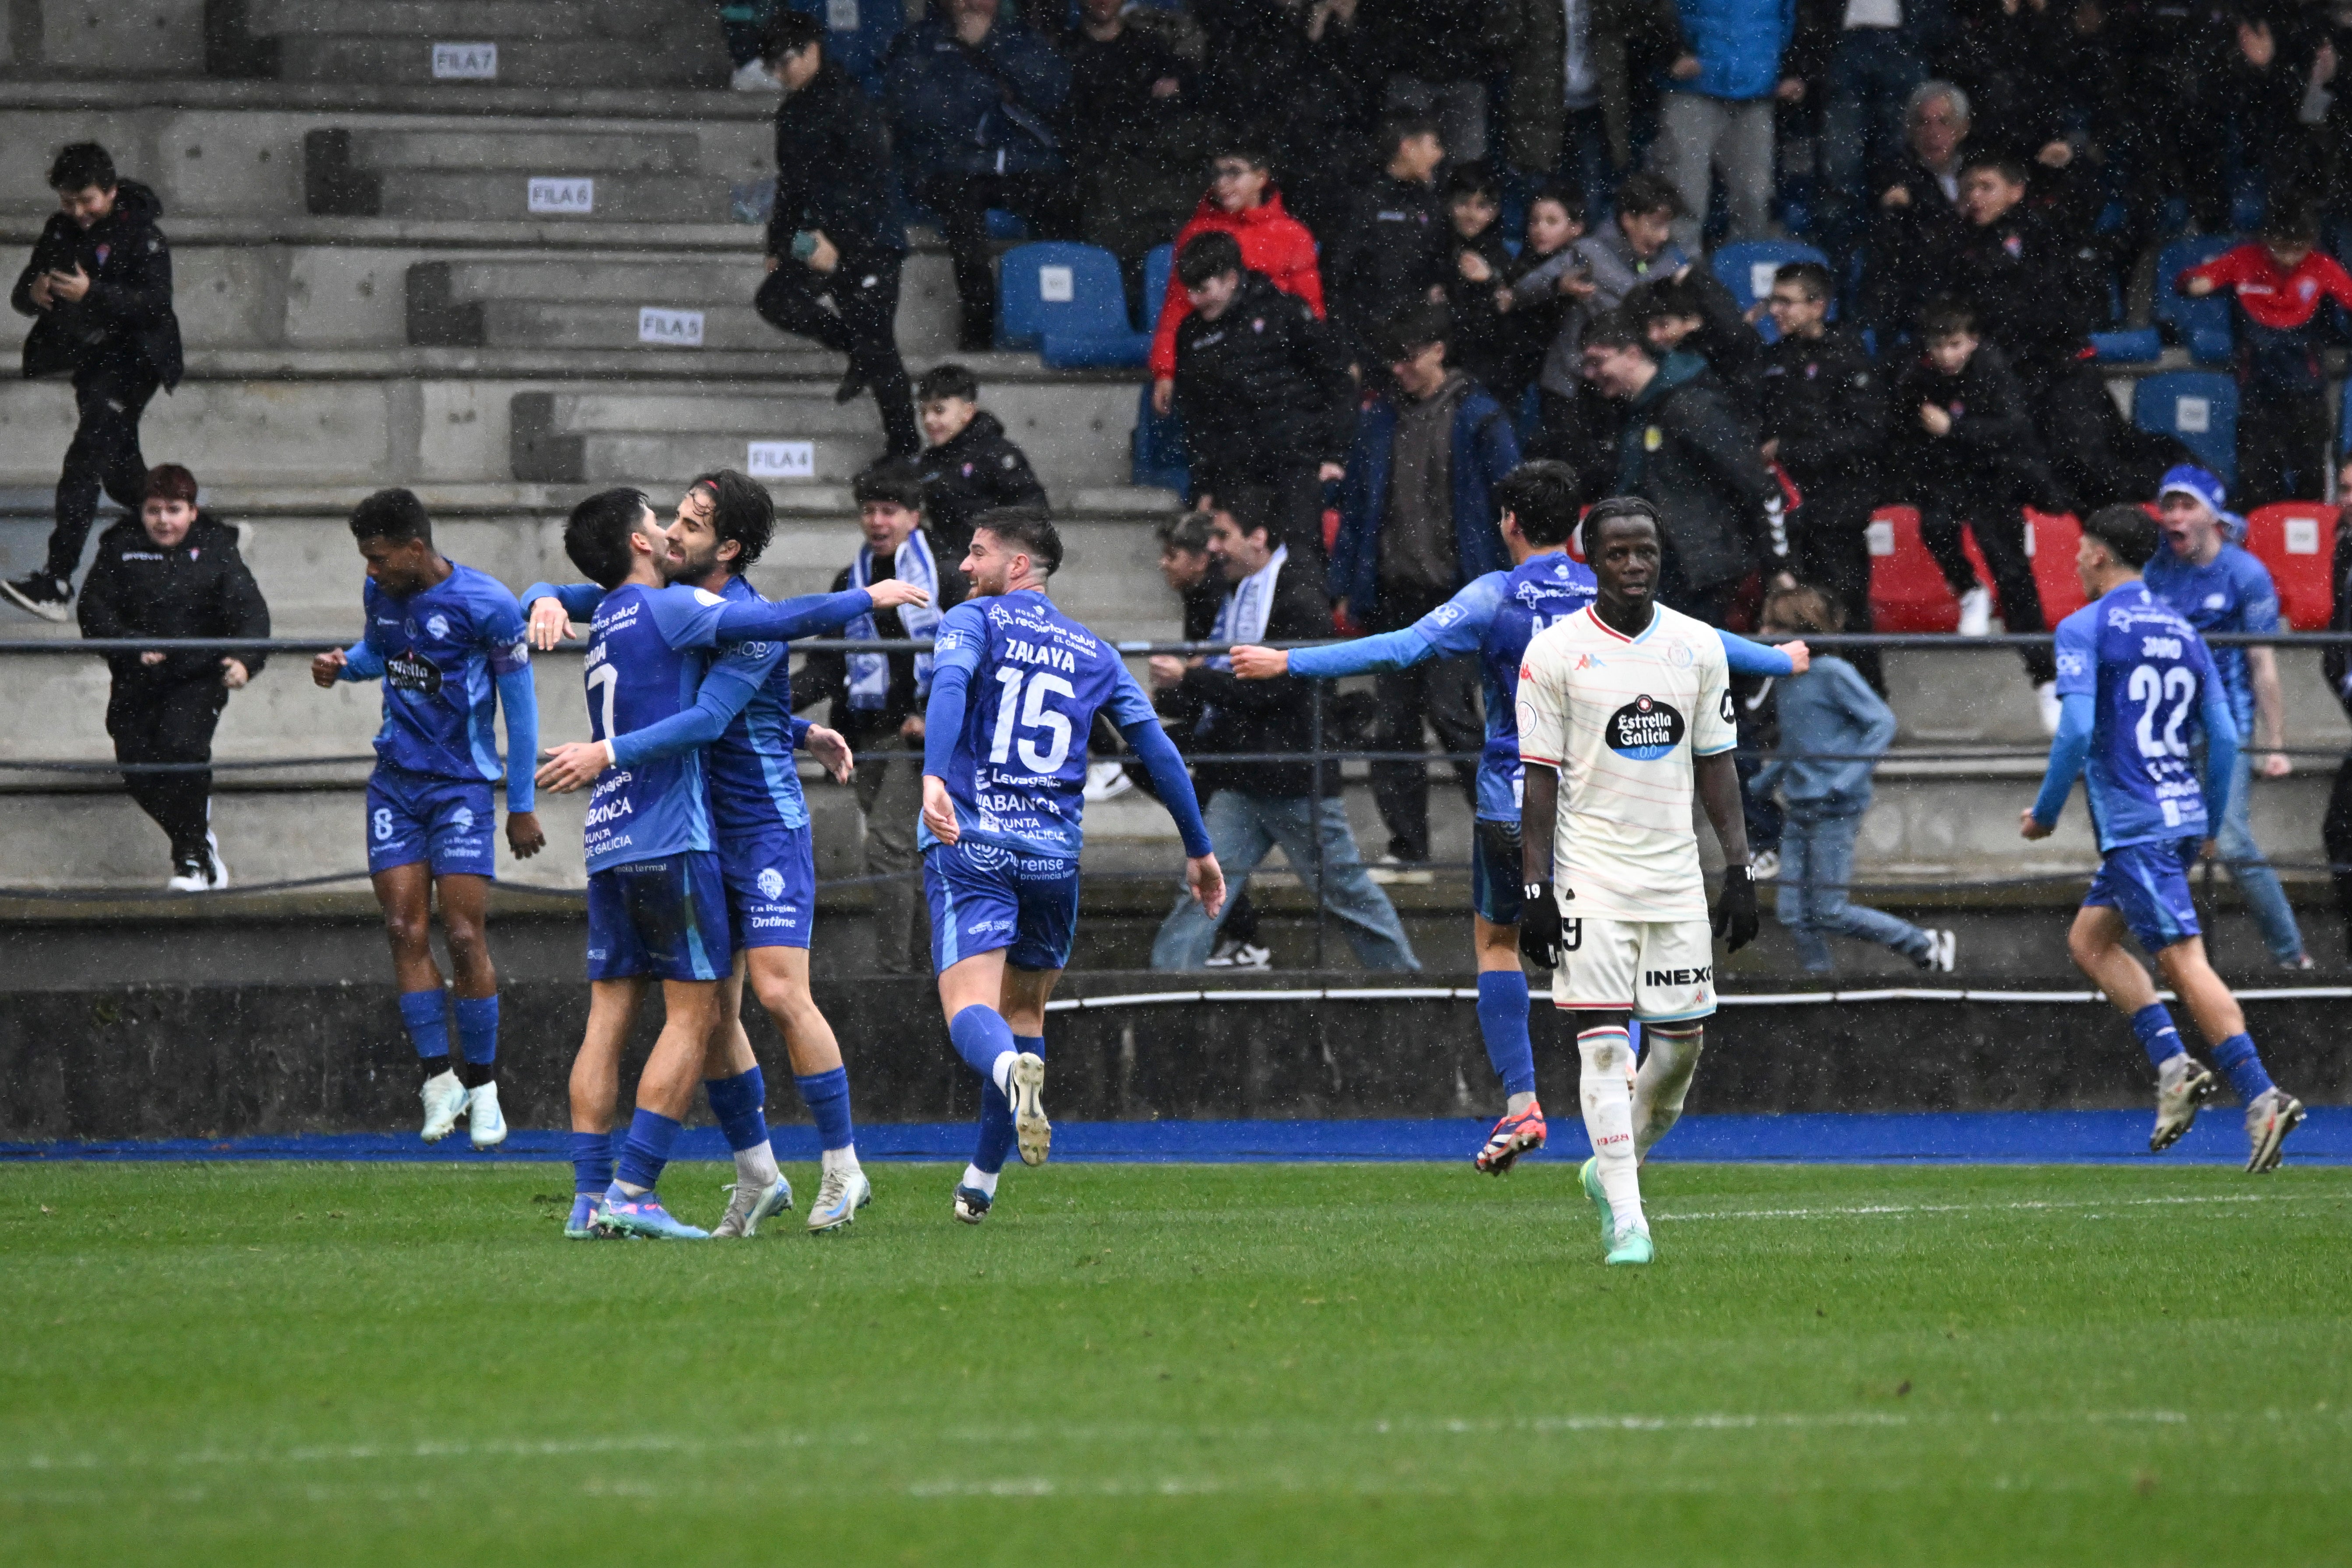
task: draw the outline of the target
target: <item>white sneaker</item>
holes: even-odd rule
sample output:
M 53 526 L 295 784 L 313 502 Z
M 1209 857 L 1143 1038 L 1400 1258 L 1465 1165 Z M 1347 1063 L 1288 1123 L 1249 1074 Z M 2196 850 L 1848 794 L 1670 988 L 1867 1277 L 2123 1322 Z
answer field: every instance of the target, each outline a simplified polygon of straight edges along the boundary
M 2149 1142 L 2150 1152 L 2159 1152 L 2172 1146 L 2190 1129 L 2202 1104 L 2214 1093 L 2217 1083 L 2212 1073 L 2183 1051 L 2160 1065 L 2156 1121 Z
M 1960 595 L 1958 634 L 1965 637 L 1982 637 L 1990 634 L 1990 626 L 1991 595 L 1989 590 L 1980 584 Z
M 2040 721 L 2045 735 L 2053 736 L 2057 733 L 2063 715 L 2063 703 L 2057 692 L 2054 680 L 2041 683 L 2034 688 L 2038 706 Z
M 807 1229 L 814 1234 L 824 1234 L 846 1229 L 856 1218 L 856 1211 L 872 1201 L 872 1185 L 861 1169 L 826 1169 L 822 1175 L 820 1189 L 807 1217 Z
M 1214 952 L 1204 963 L 1204 967 L 1223 969 L 1265 969 L 1270 966 L 1271 952 L 1269 948 L 1237 940 L 1220 942 Z
M 437 1142 L 452 1131 L 457 1119 L 466 1113 L 469 1094 L 455 1070 L 445 1070 L 425 1080 L 421 1091 L 424 1108 L 423 1142 Z
M 1924 931 L 1927 940 L 1927 949 L 1915 960 L 1922 970 L 1951 973 L 1955 966 L 1957 934 L 1953 930 L 1930 928 Z
M 174 874 L 166 881 L 166 890 L 177 893 L 200 893 L 209 890 L 211 885 L 207 869 L 201 862 L 191 860 L 175 863 Z
M 1751 880 L 1759 882 L 1776 879 L 1780 868 L 1780 857 L 1778 850 L 1761 850 L 1753 855 L 1750 862 Z
M 793 1208 L 793 1193 L 788 1180 L 780 1173 L 776 1181 L 762 1189 L 744 1183 L 731 1184 L 726 1188 L 732 1195 L 726 1214 L 711 1232 L 712 1238 L 748 1238 L 755 1236 L 759 1224 L 774 1214 Z
M 472 1145 L 479 1151 L 496 1147 L 506 1140 L 509 1131 L 499 1105 L 497 1084 L 493 1081 L 478 1086 L 467 1091 L 465 1108 Z
M 1117 761 L 1089 763 L 1083 791 L 1085 800 L 1090 803 L 1099 803 L 1112 799 L 1131 790 L 1134 786 L 1124 764 Z
M 730 79 L 730 89 L 735 91 L 751 92 L 781 92 L 781 87 L 771 71 L 757 58 L 737 68 Z
M 2256 1098 L 2245 1111 L 2245 1124 L 2250 1142 L 2250 1156 L 2246 1170 L 2252 1174 L 2275 1170 L 2281 1163 L 2283 1140 L 2306 1118 L 2303 1104 L 2275 1086 Z
M 1051 1126 L 1041 1103 L 1045 1065 L 1042 1057 L 1024 1051 L 1017 1056 L 1010 1074 L 1011 1100 L 1015 1118 L 1018 1152 L 1024 1163 L 1034 1167 L 1045 1163 L 1050 1151 Z
M 206 841 L 208 859 L 207 874 L 208 890 L 224 890 L 228 888 L 230 879 L 228 869 L 221 857 L 216 838 L 208 829 Z

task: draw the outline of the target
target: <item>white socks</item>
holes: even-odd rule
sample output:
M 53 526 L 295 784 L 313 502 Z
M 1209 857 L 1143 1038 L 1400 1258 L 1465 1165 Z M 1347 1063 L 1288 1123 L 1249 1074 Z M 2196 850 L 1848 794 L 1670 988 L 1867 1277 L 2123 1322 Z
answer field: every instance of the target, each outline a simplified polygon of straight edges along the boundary
M 1646 1027 L 1644 1054 L 1633 1089 L 1632 1118 L 1636 1160 L 1642 1159 L 1670 1131 L 1679 1118 L 1704 1045 L 1704 1027 L 1693 1027 L 1684 1034 Z
M 860 1168 L 854 1142 L 839 1149 L 823 1151 L 821 1156 L 821 1171 L 829 1175 L 837 1172 L 845 1175 L 858 1173 Z
M 1018 1058 L 1018 1052 L 1008 1050 L 999 1054 L 992 1065 L 991 1077 L 996 1088 L 1010 1100 L 1011 1097 L 1011 1076 L 1013 1066 Z
M 738 1184 L 762 1191 L 774 1184 L 780 1177 L 780 1172 L 773 1156 L 771 1142 L 764 1141 L 753 1148 L 737 1151 L 734 1155 Z
M 1538 1096 L 1531 1091 L 1511 1094 L 1507 1099 L 1506 1115 L 1517 1116 L 1538 1102 Z
M 1589 1030 L 1577 1037 L 1581 1062 L 1580 1090 L 1584 1121 L 1597 1161 L 1597 1172 L 1620 1232 L 1637 1231 L 1646 1235 L 1648 1227 L 1641 1207 L 1638 1164 L 1633 1138 L 1631 1075 L 1632 1058 L 1625 1028 L 1618 1026 Z
M 975 1166 L 968 1163 L 961 1181 L 961 1184 L 984 1194 L 993 1200 L 1000 1177 L 1000 1173 L 983 1173 Z

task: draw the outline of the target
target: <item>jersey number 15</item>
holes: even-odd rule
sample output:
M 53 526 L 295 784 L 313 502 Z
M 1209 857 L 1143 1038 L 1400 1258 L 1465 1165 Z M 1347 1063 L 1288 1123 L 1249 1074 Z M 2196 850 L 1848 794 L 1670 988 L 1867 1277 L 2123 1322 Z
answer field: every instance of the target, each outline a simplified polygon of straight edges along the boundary
M 1045 706 L 1049 694 L 1075 700 L 1075 689 L 1062 677 L 1049 671 L 1004 667 L 994 673 L 1003 688 L 988 760 L 993 764 L 1004 764 L 1014 749 L 1015 722 L 1025 733 L 1016 746 L 1021 763 L 1037 774 L 1054 774 L 1068 757 L 1074 731 L 1070 718 Z M 1041 751 L 1032 734 L 1050 735 L 1050 743 Z M 1025 679 L 1025 701 L 1022 694 Z

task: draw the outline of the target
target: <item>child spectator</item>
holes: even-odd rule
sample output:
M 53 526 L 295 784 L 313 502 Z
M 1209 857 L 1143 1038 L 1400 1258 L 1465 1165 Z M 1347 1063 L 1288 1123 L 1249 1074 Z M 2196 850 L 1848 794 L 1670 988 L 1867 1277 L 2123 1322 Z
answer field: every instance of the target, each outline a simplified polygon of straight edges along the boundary
M 1779 874 L 1777 917 L 1790 931 L 1806 973 L 1824 975 L 1835 970 L 1828 934 L 1875 942 L 1897 952 L 1923 969 L 1953 970 L 1955 932 L 1923 929 L 1881 911 L 1850 902 L 1854 846 L 1861 820 L 1871 804 L 1873 771 L 1897 732 L 1895 715 L 1849 662 L 1832 655 L 1816 653 L 1805 673 L 1779 679 L 1776 693 L 1780 735 L 1777 753 L 1754 780 L 1759 796 L 1778 791 L 1785 807 Z M 1816 587 L 1799 585 L 1769 593 L 1761 615 L 1765 633 L 1783 636 L 1836 633 L 1844 623 L 1838 605 Z
M 1263 275 L 1276 289 L 1304 300 L 1319 319 L 1326 313 L 1314 237 L 1285 209 L 1280 192 L 1272 186 L 1268 154 L 1254 138 L 1227 137 L 1213 157 L 1211 188 L 1174 239 L 1174 252 L 1181 256 L 1192 237 L 1213 230 L 1230 233 L 1237 242 L 1244 268 Z M 1177 330 L 1193 308 L 1182 280 L 1171 268 L 1150 354 L 1155 410 L 1164 417 L 1172 406 Z
M 1377 177 L 1360 183 L 1344 231 L 1324 249 L 1331 304 L 1363 365 L 1377 363 L 1371 342 L 1386 321 L 1443 294 L 1447 277 L 1448 231 L 1433 179 L 1445 153 L 1433 121 L 1395 117 L 1384 123 L 1379 142 L 1382 170 Z
M 1923 540 L 1960 602 L 1960 635 L 1983 637 L 1990 629 L 1991 597 L 1960 546 L 1962 526 L 1972 531 L 1994 580 L 2006 628 L 2012 633 L 2042 632 L 2045 623 L 2025 543 L 2022 508 L 2049 480 L 2037 452 L 2024 391 L 1997 348 L 1979 341 L 1972 310 L 1946 301 L 1922 313 L 1925 353 L 1897 381 L 1889 423 L 1908 494 L 1921 510 Z M 2034 684 L 2045 732 L 2055 734 L 2059 713 L 2053 658 L 2049 648 L 2021 649 L 2029 679 Z
M 2237 498 L 2246 511 L 2283 500 L 2319 497 L 2323 490 L 2328 423 L 2323 350 L 2327 335 L 2318 314 L 2326 300 L 2352 309 L 2352 278 L 2336 261 L 2315 249 L 2317 224 L 2309 207 L 2297 203 L 2273 202 L 2260 237 L 2179 274 L 2172 284 L 2179 292 L 2196 299 L 2230 289 L 2236 317 L 2236 375 L 2240 388 Z
M 1021 448 L 1007 437 L 1001 421 L 978 406 L 979 384 L 968 368 L 951 363 L 936 366 L 920 378 L 915 389 L 920 422 L 929 447 L 917 460 L 933 544 L 946 571 L 953 574 L 969 548 L 974 523 L 981 513 L 996 507 L 1048 507 L 1047 496 Z
M 1727 289 L 1704 269 L 1695 268 L 1643 284 L 1628 298 L 1625 308 L 1642 321 L 1652 348 L 1659 359 L 1678 351 L 1699 355 L 1724 384 L 1738 412 L 1752 419 L 1757 398 L 1756 385 L 1765 344 Z
M 1497 184 L 1487 165 L 1471 163 L 1456 165 L 1449 175 L 1444 198 L 1451 233 L 1444 288 L 1452 313 L 1451 350 L 1455 365 L 1489 391 L 1496 391 L 1504 352 L 1501 321 L 1494 297 L 1513 260 L 1498 227 L 1500 210 Z
M 1503 348 L 1492 390 L 1507 409 L 1516 407 L 1518 397 L 1538 379 L 1548 350 L 1570 314 L 1593 289 L 1589 268 L 1574 247 L 1585 232 L 1583 205 L 1566 186 L 1551 185 L 1539 190 L 1528 204 L 1525 244 L 1495 291 L 1494 300 Z

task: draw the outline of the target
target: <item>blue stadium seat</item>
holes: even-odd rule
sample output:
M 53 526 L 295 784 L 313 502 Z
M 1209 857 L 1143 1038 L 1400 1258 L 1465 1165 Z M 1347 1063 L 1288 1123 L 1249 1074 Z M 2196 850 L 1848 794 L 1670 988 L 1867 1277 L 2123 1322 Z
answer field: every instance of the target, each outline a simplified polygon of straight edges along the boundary
M 1147 253 L 1144 268 L 1144 331 L 1148 335 L 1157 331 L 1172 269 L 1174 248 L 1172 244 L 1161 244 Z
M 1769 297 L 1774 272 L 1780 266 L 1802 260 L 1828 266 L 1827 255 L 1812 246 L 1788 240 L 1759 240 L 1731 244 L 1717 247 L 1709 259 L 1710 270 L 1736 299 L 1744 312 Z M 1768 315 L 1759 319 L 1758 329 L 1768 342 L 1777 341 L 1778 331 Z M 1829 312 L 1833 320 L 1838 312 L 1833 293 Z
M 2193 359 L 2201 363 L 2224 363 L 2231 357 L 2233 340 L 2231 302 L 2221 293 L 2196 300 L 2175 292 L 2172 283 L 2181 270 L 2209 261 L 2238 243 L 2228 237 L 2209 236 L 2174 241 L 2159 251 L 2152 291 L 2151 314 L 2170 340 L 2187 348 Z
M 1150 385 L 1139 388 L 1137 419 L 1131 441 L 1131 480 L 1134 485 L 1171 489 L 1190 500 L 1189 462 L 1178 417 L 1172 413 L 1164 418 L 1156 415 L 1151 407 Z
M 2157 360 L 2161 355 L 2162 341 L 2160 329 L 2150 327 L 2114 331 L 2093 332 L 2089 336 L 2095 362 L 2105 363 L 2142 363 Z
M 1128 318 L 1123 285 L 1116 258 L 1101 247 L 1069 242 L 1043 242 L 1015 247 L 1002 257 L 997 343 L 1002 349 L 1040 349 L 1047 363 L 1061 368 L 1142 363 L 1149 340 L 1134 331 Z
M 2221 478 L 2225 486 L 2234 486 L 2238 391 L 2233 378 L 2218 373 L 2187 371 L 2166 373 L 2141 378 L 2135 388 L 2133 418 L 2139 428 L 2175 436 L 2196 454 L 2199 461 Z
M 891 0 L 790 0 L 793 9 L 821 18 L 827 27 L 824 54 L 837 62 L 873 97 L 878 92 L 882 58 L 905 24 L 904 7 Z
M 2340 398 L 2341 405 L 2336 447 L 2336 451 L 2339 461 L 2348 455 L 2352 455 L 2352 395 Z

